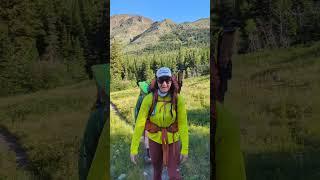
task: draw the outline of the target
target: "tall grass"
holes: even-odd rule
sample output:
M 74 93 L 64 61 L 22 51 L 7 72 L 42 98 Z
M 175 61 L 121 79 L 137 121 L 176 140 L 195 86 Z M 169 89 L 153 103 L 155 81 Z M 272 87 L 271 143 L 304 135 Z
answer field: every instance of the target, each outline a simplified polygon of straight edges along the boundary
M 0 99 L 0 124 L 4 126 L 19 138 L 19 141 L 26 150 L 30 161 L 29 167 L 34 177 L 41 179 L 78 179 L 78 157 L 80 144 L 84 129 L 92 106 L 95 100 L 96 88 L 94 82 L 90 81 L 86 81 L 72 86 L 62 87 L 46 91 L 42 91 L 32 94 L 3 98 Z M 2 163 L 0 169 L 1 173 L 5 171 L 3 167 L 6 164 L 12 164 L 11 169 L 15 168 L 14 158 L 4 159 L 5 163 Z M 8 177 L 14 177 L 14 172 L 6 171 Z M 27 174 L 26 176 L 21 179 L 28 179 Z
M 143 163 L 142 158 L 138 158 L 138 162 L 139 166 L 135 166 L 130 160 L 130 149 L 131 137 L 133 133 L 133 128 L 124 121 L 117 116 L 114 111 L 111 111 L 111 116 L 110 124 L 111 134 L 110 132 L 111 140 L 110 144 L 111 150 L 111 163 L 110 161 L 111 167 L 111 179 L 115 179 L 124 174 L 126 178 L 131 179 L 143 179 L 143 168 L 141 168 Z
M 320 100 L 320 43 L 317 43 L 309 47 L 300 47 L 260 52 L 244 55 L 240 55 L 235 58 L 233 68 L 233 79 L 231 80 L 225 103 L 232 111 L 240 121 L 241 131 L 242 147 L 245 153 L 247 169 L 248 179 L 320 179 L 319 169 L 309 164 L 319 164 L 320 152 L 319 110 Z M 310 158 L 312 154 L 315 158 Z

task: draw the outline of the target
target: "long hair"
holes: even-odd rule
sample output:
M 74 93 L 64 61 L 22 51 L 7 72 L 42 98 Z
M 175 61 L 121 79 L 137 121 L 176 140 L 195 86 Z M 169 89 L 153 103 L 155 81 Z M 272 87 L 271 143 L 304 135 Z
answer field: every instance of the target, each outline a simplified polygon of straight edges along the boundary
M 178 81 L 176 76 L 172 76 L 171 79 L 172 81 L 170 89 L 168 93 L 170 93 L 171 97 L 171 115 L 173 115 L 172 111 L 173 109 L 174 108 L 177 114 L 177 97 L 179 89 L 179 86 Z M 157 80 L 155 77 L 151 82 L 150 86 L 149 87 L 149 91 L 155 93 L 153 92 L 158 91 L 159 87 L 158 86 Z

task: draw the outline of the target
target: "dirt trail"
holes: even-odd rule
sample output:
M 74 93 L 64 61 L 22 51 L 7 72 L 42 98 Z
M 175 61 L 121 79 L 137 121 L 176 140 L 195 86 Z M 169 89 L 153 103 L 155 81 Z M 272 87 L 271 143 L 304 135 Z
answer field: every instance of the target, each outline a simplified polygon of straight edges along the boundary
M 11 133 L 5 128 L 0 126 L 0 143 L 5 145 L 6 146 L 8 150 L 15 152 L 16 156 L 16 162 L 18 167 L 21 168 L 26 168 L 29 163 L 28 160 L 27 154 L 25 150 L 22 146 L 23 145 L 19 144 L 17 137 Z
M 128 124 L 130 124 L 128 119 L 126 119 L 126 117 L 122 115 L 120 111 L 114 103 L 110 102 L 110 109 L 114 111 L 116 114 L 117 115 L 121 118 L 120 119 L 124 121 Z

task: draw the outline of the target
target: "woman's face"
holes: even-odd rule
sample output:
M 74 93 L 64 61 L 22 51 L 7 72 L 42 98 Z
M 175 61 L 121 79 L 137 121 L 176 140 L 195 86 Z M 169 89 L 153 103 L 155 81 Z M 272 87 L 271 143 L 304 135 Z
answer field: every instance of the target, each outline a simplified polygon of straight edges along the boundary
M 172 82 L 171 77 L 161 77 L 157 79 L 158 86 L 161 92 L 164 93 L 168 92 L 170 89 Z

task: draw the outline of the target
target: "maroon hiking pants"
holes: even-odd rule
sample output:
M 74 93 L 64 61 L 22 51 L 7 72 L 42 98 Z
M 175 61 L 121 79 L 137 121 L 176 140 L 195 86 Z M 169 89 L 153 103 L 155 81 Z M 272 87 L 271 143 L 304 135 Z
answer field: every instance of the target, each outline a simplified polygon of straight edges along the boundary
M 149 147 L 151 160 L 153 167 L 154 173 L 153 180 L 161 180 L 161 176 L 163 167 L 163 157 L 162 144 L 157 143 L 150 139 L 149 140 Z M 181 179 L 179 171 L 180 153 L 180 151 L 179 142 L 174 142 L 176 143 L 169 144 L 169 150 L 168 167 L 167 167 L 169 178 L 171 180 L 179 180 Z M 173 146 L 175 146 L 175 156 L 173 156 Z

